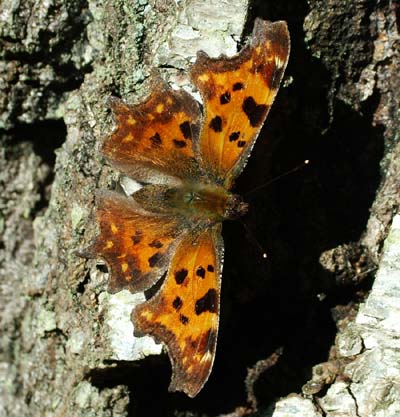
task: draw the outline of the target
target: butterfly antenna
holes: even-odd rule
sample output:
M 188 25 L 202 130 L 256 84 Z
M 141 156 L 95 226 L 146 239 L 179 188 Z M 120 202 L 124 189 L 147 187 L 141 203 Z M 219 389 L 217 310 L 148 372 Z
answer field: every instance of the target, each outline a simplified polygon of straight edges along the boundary
M 301 169 L 310 163 L 310 160 L 306 159 L 300 164 L 294 168 L 276 177 L 264 184 L 260 185 L 242 195 L 247 196 L 256 192 L 264 188 L 269 186 L 273 183 Z
M 239 219 L 245 230 L 250 241 L 256 246 L 260 253 L 262 258 L 265 259 L 267 258 L 267 253 L 255 237 L 253 233 L 247 224 L 240 218 Z

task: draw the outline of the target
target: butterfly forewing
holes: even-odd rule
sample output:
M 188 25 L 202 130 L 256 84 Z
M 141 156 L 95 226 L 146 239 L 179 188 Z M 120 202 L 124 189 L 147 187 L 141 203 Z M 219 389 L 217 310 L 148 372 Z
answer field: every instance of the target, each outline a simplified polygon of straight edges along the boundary
M 173 366 L 173 374 L 170 386 L 171 391 L 183 391 L 193 398 L 203 386 L 210 374 L 215 353 L 219 314 L 220 280 L 222 269 L 222 258 L 223 246 L 220 232 L 221 224 L 198 232 L 189 233 L 183 238 L 174 255 L 165 280 L 160 290 L 153 298 L 136 308 L 133 313 L 133 319 L 135 327 L 142 332 L 151 334 L 158 340 L 166 344 Z
M 255 25 L 250 44 L 241 51 L 238 55 L 231 58 L 209 58 L 205 53 L 200 53 L 191 71 L 191 78 L 201 93 L 204 103 L 205 117 L 202 127 L 200 139 L 200 153 L 206 171 L 210 173 L 218 182 L 230 188 L 233 180 L 242 170 L 276 95 L 282 77 L 287 63 L 289 52 L 289 34 L 285 22 L 268 22 L 257 19 Z
M 198 104 L 190 95 L 183 91 L 175 91 L 165 85 L 161 80 L 157 79 L 154 83 L 154 89 L 145 102 L 134 106 L 127 105 L 121 100 L 114 98 L 110 100 L 113 111 L 116 118 L 117 126 L 113 134 L 105 140 L 101 151 L 113 165 L 132 177 L 140 181 L 159 183 L 171 182 L 171 178 L 197 178 L 199 174 L 198 167 L 195 157 L 195 147 L 198 140 L 199 123 L 201 114 Z

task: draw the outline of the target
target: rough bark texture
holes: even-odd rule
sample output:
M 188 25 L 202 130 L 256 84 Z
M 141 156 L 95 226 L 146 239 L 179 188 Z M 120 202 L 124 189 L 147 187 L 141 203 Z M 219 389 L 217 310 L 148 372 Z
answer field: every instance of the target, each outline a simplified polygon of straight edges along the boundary
M 399 10 L 395 2 L 362 0 L 259 1 L 249 5 L 245 1 L 93 0 L 3 0 L 0 4 L 0 234 L 0 416 L 123 416 L 164 415 L 189 416 L 246 415 L 256 411 L 265 416 L 386 417 L 400 415 L 399 327 L 399 220 L 391 222 L 399 207 L 400 177 L 399 146 L 400 59 Z M 96 188 L 117 188 L 121 178 L 102 162 L 97 150 L 102 138 L 113 128 L 106 98 L 115 94 L 130 102 L 137 101 L 149 86 L 144 80 L 154 66 L 176 85 L 188 84 L 182 74 L 200 48 L 212 55 L 231 54 L 252 28 L 253 16 L 287 20 L 292 37 L 292 51 L 286 79 L 247 168 L 236 186 L 241 194 L 292 168 L 306 158 L 312 159 L 309 169 L 276 182 L 249 202 L 253 208 L 246 220 L 269 254 L 267 264 L 260 260 L 257 250 L 244 239 L 240 225 L 225 226 L 226 258 L 223 281 L 221 333 L 214 371 L 203 392 L 193 401 L 180 394 L 168 394 L 169 362 L 151 338 L 134 338 L 128 312 L 145 297 L 124 292 L 112 296 L 106 292 L 107 274 L 104 266 L 77 258 L 75 251 L 85 246 L 97 231 L 92 220 Z M 276 364 L 261 367 L 278 347 L 284 348 Z

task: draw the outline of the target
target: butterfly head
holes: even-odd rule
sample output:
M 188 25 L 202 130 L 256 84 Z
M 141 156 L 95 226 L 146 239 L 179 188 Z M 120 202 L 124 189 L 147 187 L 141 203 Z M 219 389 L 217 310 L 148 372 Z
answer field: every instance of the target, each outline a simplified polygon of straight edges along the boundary
M 225 207 L 225 214 L 224 216 L 226 219 L 233 220 L 243 216 L 247 213 L 248 209 L 248 203 L 244 202 L 241 196 L 236 194 L 230 194 L 228 198 L 227 199 Z

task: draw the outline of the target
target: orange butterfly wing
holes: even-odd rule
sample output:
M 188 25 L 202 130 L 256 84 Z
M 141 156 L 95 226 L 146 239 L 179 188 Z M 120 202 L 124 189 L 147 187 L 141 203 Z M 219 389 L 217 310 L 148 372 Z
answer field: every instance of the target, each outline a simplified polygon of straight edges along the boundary
M 199 90 L 204 101 L 205 117 L 200 136 L 200 154 L 206 171 L 210 173 L 218 183 L 230 188 L 234 179 L 240 174 L 244 166 L 276 95 L 281 80 L 288 60 L 290 43 L 288 30 L 285 22 L 277 22 L 273 23 L 256 19 L 250 44 L 241 50 L 239 54 L 231 58 L 224 57 L 210 58 L 204 53 L 199 53 L 197 60 L 191 70 L 191 78 Z
M 186 226 L 185 219 L 147 212 L 139 207 L 132 198 L 124 197 L 114 192 L 102 192 L 97 194 L 97 210 L 96 214 L 100 232 L 93 244 L 82 252 L 82 256 L 91 257 L 101 256 L 105 259 L 110 270 L 109 292 L 116 292 L 126 288 L 133 292 L 142 291 L 152 286 L 166 270 L 179 239 Z
M 202 95 L 205 113 L 199 138 L 200 109 L 193 98 L 183 91 L 174 91 L 158 80 L 152 93 L 142 105 L 130 106 L 114 98 L 112 104 L 117 121 L 117 129 L 104 143 L 102 152 L 113 165 L 139 181 L 165 184 L 184 193 L 193 185 L 201 185 L 202 181 L 229 189 L 243 168 L 275 96 L 287 62 L 289 50 L 289 36 L 285 22 L 272 23 L 256 20 L 250 45 L 233 58 L 221 57 L 213 60 L 201 52 L 191 71 L 192 79 Z M 101 233 L 86 253 L 90 256 L 101 255 L 107 262 L 111 271 L 110 291 L 127 288 L 134 292 L 149 288 L 167 271 L 165 280 L 161 288 L 153 298 L 134 309 L 132 317 L 136 329 L 152 335 L 167 346 L 173 367 L 173 373 L 170 390 L 181 390 L 193 398 L 209 378 L 215 354 L 219 315 L 220 279 L 222 268 L 223 243 L 220 235 L 221 223 L 213 219 L 199 219 L 189 200 L 196 197 L 187 192 L 187 205 L 153 197 L 165 195 L 157 184 L 130 199 L 112 193 L 103 193 L 99 196 L 97 218 Z
M 198 138 L 199 124 L 201 113 L 197 102 L 185 91 L 174 91 L 153 74 L 154 89 L 145 102 L 134 106 L 127 105 L 120 99 L 112 98 L 110 102 L 117 121 L 117 127 L 113 134 L 105 140 L 101 151 L 113 165 L 133 178 L 140 181 L 156 183 L 173 183 L 175 177 L 182 178 L 198 178 L 199 170 L 195 155 L 195 149 Z
M 222 270 L 223 242 L 220 234 L 221 224 L 215 226 L 199 232 L 188 233 L 183 239 L 176 250 L 165 280 L 159 292 L 151 299 L 135 308 L 132 316 L 135 328 L 144 333 L 153 335 L 156 339 L 166 344 L 173 368 L 173 373 L 170 386 L 170 391 L 183 391 L 191 397 L 197 395 L 209 377 L 215 354 L 219 315 L 220 279 Z

